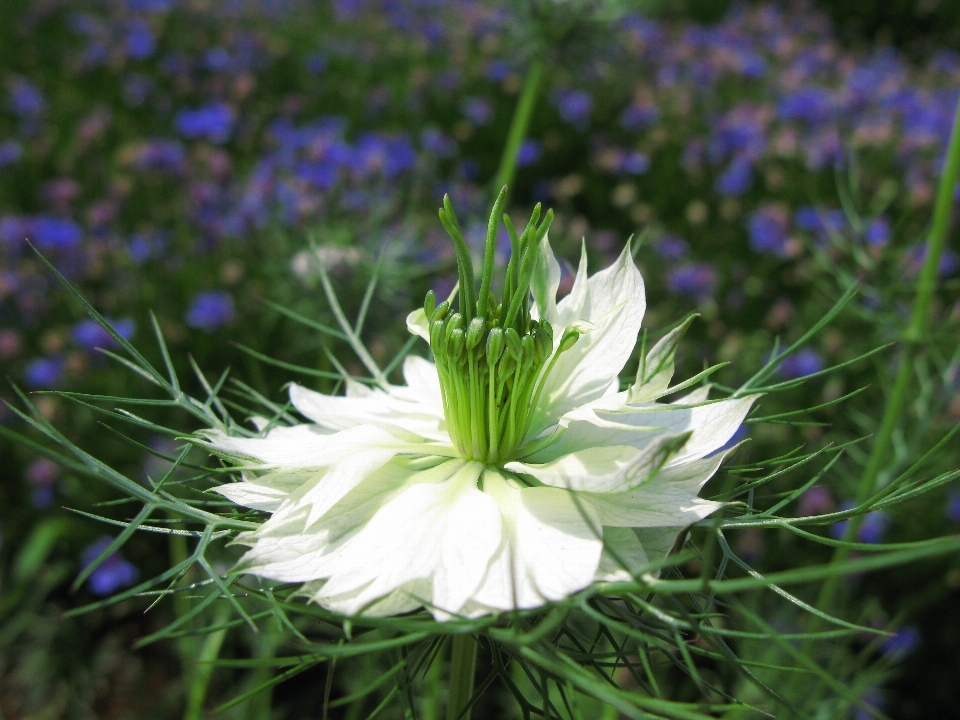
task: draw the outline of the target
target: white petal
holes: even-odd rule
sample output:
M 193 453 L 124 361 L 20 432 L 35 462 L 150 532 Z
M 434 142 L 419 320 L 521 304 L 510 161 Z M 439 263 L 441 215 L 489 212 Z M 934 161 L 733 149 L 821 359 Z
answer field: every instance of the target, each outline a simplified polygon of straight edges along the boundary
M 674 373 L 676 351 L 681 338 L 695 318 L 692 316 L 665 336 L 648 351 L 639 366 L 635 382 L 628 392 L 630 404 L 654 401 L 668 392 L 669 385 Z
M 419 336 L 429 344 L 429 323 L 424 309 L 421 307 L 409 313 L 406 319 L 407 328 L 410 333 Z
M 278 509 L 291 492 L 318 473 L 314 470 L 300 471 L 282 471 L 258 475 L 246 473 L 243 482 L 226 483 L 212 490 L 239 505 L 262 511 L 273 512 Z
M 567 454 L 591 447 L 621 445 L 644 448 L 663 434 L 673 435 L 692 431 L 690 439 L 670 464 L 705 456 L 723 447 L 740 426 L 758 396 L 747 397 L 719 401 L 692 407 L 656 403 L 642 406 L 628 406 L 619 411 L 606 411 L 601 409 L 583 408 L 570 413 L 560 421 L 558 436 L 555 443 L 523 460 L 527 462 L 545 463 Z
M 476 604 L 494 610 L 537 607 L 548 601 L 561 599 L 586 587 L 594 579 L 602 550 L 601 527 L 593 510 L 585 503 L 577 504 L 569 492 L 549 487 L 522 488 L 496 471 L 486 470 L 483 477 L 483 490 L 496 500 L 503 515 L 504 539 L 473 599 Z
M 599 581 L 614 582 L 630 582 L 649 562 L 647 554 L 636 533 L 632 528 L 618 527 L 603 527 L 603 534 L 604 549 L 595 579 Z
M 535 308 L 534 317 L 545 319 L 552 324 L 556 323 L 557 313 L 556 295 L 559 287 L 561 275 L 560 266 L 556 259 L 549 242 L 548 237 L 544 236 L 540 243 L 531 280 L 531 292 L 534 298 Z
M 509 463 L 504 467 L 512 472 L 529 474 L 545 485 L 575 491 L 585 491 L 601 493 L 626 491 L 647 481 L 651 475 L 656 473 L 687 443 L 690 433 L 672 434 L 664 433 L 641 449 L 620 445 L 590 447 L 542 464 Z
M 319 600 L 363 588 L 351 601 L 355 612 L 372 602 L 417 579 L 432 578 L 432 602 L 441 613 L 456 613 L 480 583 L 490 558 L 500 544 L 500 513 L 495 501 L 476 488 L 476 481 L 483 467 L 477 463 L 467 463 L 447 482 L 419 484 L 407 489 L 386 505 L 348 542 L 330 565 L 330 578 L 318 595 Z
M 554 324 L 555 337 L 559 337 L 559 330 L 568 326 L 583 317 L 583 311 L 588 298 L 588 265 L 585 240 L 581 246 L 581 255 L 577 273 L 570 293 L 557 304 L 556 321 L 550 320 Z
M 533 436 L 556 422 L 562 415 L 603 395 L 617 377 L 632 353 L 645 309 L 645 299 L 643 282 L 627 246 L 615 264 L 589 278 L 587 296 L 579 318 L 573 320 L 585 320 L 595 325 L 594 329 L 582 336 L 574 346 L 561 355 L 545 383 L 532 428 Z M 562 335 L 562 329 L 555 328 L 557 343 Z
M 619 493 L 582 493 L 578 496 L 595 508 L 603 526 L 632 527 L 669 527 L 684 526 L 697 522 L 722 507 L 722 503 L 705 500 L 697 497 L 700 489 L 716 471 L 729 452 L 663 469 L 648 482 L 630 491 Z

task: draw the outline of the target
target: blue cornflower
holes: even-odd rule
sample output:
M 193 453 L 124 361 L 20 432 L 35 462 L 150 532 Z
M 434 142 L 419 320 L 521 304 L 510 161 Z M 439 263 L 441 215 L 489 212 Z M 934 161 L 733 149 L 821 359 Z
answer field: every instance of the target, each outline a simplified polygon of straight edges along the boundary
M 95 320 L 87 318 L 77 323 L 72 330 L 72 337 L 75 343 L 88 350 L 115 347 L 116 341 Z M 133 336 L 135 329 L 135 324 L 132 318 L 126 317 L 115 321 L 111 321 L 112 326 L 121 337 L 128 340 Z
M 16 77 L 9 83 L 9 107 L 15 114 L 25 118 L 32 118 L 41 114 L 45 107 L 45 98 L 41 90 L 24 78 Z
M 106 596 L 131 585 L 137 580 L 139 573 L 137 568 L 121 556 L 119 552 L 114 552 L 102 561 L 91 574 L 87 581 L 88 588 L 92 594 L 99 596 Z M 98 556 L 109 546 L 113 539 L 108 536 L 102 536 L 85 548 L 82 555 L 82 567 L 85 568 L 95 561 Z
M 554 93 L 553 100 L 562 119 L 581 130 L 586 128 L 592 112 L 593 100 L 589 93 L 581 90 L 559 89 Z
M 882 643 L 880 649 L 882 654 L 892 660 L 900 660 L 917 648 L 921 641 L 921 637 L 919 631 L 915 628 L 911 626 L 904 626 L 896 631 L 895 634 L 885 639 Z
M 185 322 L 190 327 L 202 330 L 211 334 L 223 325 L 232 321 L 234 314 L 234 302 L 232 296 L 226 291 L 207 291 L 199 294 L 195 297 L 185 316 Z
M 737 156 L 730 163 L 727 168 L 716 180 L 714 185 L 715 189 L 719 194 L 727 196 L 739 196 L 747 192 L 752 184 L 753 176 L 752 162 L 744 156 Z
M 32 388 L 41 389 L 51 388 L 59 385 L 63 375 L 64 367 L 64 361 L 60 356 L 36 358 L 26 365 L 24 376 L 26 384 Z
M 865 233 L 865 237 L 868 243 L 873 246 L 882 246 L 889 242 L 891 235 L 890 223 L 886 218 L 878 217 L 871 221 L 867 227 Z
M 55 250 L 68 249 L 78 246 L 82 238 L 82 230 L 75 222 L 47 216 L 40 216 L 32 219 L 28 224 L 28 233 L 40 250 Z
M 144 59 L 153 55 L 156 49 L 156 40 L 147 22 L 141 19 L 137 19 L 130 21 L 127 29 L 126 42 L 125 42 L 127 53 L 132 59 Z
M 806 347 L 793 354 L 785 358 L 780 364 L 777 372 L 782 376 L 789 379 L 804 377 L 818 372 L 822 370 L 824 366 L 824 362 L 818 353 L 811 348 Z
M 215 143 L 223 143 L 230 137 L 236 118 L 234 110 L 228 104 L 216 102 L 193 110 L 184 110 L 177 114 L 175 121 L 177 131 L 184 136 L 191 139 L 204 138 Z
M 747 223 L 750 245 L 753 250 L 759 253 L 770 253 L 780 256 L 784 255 L 788 238 L 787 234 L 789 218 L 785 210 L 777 205 L 766 205 L 761 207 L 750 216 Z
M 690 262 L 670 270 L 667 276 L 667 285 L 671 292 L 691 298 L 701 302 L 706 300 L 713 296 L 718 280 L 716 271 L 709 264 Z
M 480 126 L 487 124 L 493 118 L 493 109 L 491 104 L 486 98 L 478 97 L 468 97 L 463 100 L 462 112 L 472 124 Z
M 683 259 L 689 252 L 689 244 L 683 239 L 674 235 L 665 234 L 657 238 L 653 243 L 653 248 L 662 259 L 669 261 L 677 261 Z
M 12 164 L 18 161 L 22 155 L 23 150 L 20 142 L 13 140 L 0 142 L 0 168 Z
M 783 97 L 777 107 L 777 113 L 782 120 L 803 120 L 810 123 L 822 122 L 831 118 L 835 111 L 835 103 L 829 92 L 825 88 L 814 86 L 807 86 L 788 94 Z
M 541 146 L 536 140 L 530 139 L 525 139 L 519 147 L 517 154 L 517 163 L 519 167 L 525 167 L 534 163 L 539 159 L 541 152 Z

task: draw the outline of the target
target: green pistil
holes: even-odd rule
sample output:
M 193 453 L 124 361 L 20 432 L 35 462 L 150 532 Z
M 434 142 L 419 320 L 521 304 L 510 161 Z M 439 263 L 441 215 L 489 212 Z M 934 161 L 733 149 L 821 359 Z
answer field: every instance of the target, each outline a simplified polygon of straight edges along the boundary
M 446 420 L 451 438 L 463 458 L 496 465 L 513 459 L 525 439 L 546 380 L 561 353 L 573 346 L 580 334 L 568 329 L 554 350 L 554 332 L 547 320 L 534 320 L 530 313 L 530 284 L 540 243 L 554 219 L 552 210 L 539 223 L 541 207 L 538 203 L 523 233 L 518 235 L 509 217 L 502 213 L 507 187 L 502 188 L 489 219 L 479 294 L 470 254 L 447 195 L 439 216 L 456 249 L 459 278 L 458 310 L 452 313 L 450 300 L 437 304 L 433 291 L 428 292 L 423 306 L 430 323 L 430 342 L 437 365 Z M 500 300 L 491 292 L 497 231 L 501 216 L 510 236 L 511 254 Z

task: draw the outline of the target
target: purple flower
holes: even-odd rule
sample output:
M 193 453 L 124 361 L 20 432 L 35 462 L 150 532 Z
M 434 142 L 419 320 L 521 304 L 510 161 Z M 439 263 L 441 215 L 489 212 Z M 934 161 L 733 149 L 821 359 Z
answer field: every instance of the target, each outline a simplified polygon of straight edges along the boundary
M 110 348 L 116 346 L 116 341 L 95 320 L 88 318 L 77 323 L 74 327 L 72 333 L 73 341 L 85 349 L 90 350 L 97 348 Z M 134 335 L 135 323 L 131 318 L 127 317 L 114 321 L 110 321 L 115 331 L 123 338 L 128 340 Z
M 951 491 L 947 499 L 947 503 L 945 509 L 945 514 L 947 518 L 953 522 L 960 523 L 960 488 Z
M 138 569 L 122 557 L 119 552 L 114 552 L 102 561 L 90 575 L 87 581 L 88 588 L 92 594 L 99 596 L 106 596 L 135 583 L 139 575 Z M 108 548 L 113 539 L 108 536 L 102 536 L 85 548 L 82 555 L 82 567 L 85 568 L 92 564 L 102 552 Z
M 640 175 L 645 173 L 650 167 L 650 162 L 649 157 L 645 154 L 637 151 L 624 152 L 619 161 L 619 171 L 633 175 Z
M 834 507 L 834 502 L 830 491 L 825 487 L 821 485 L 813 485 L 800 496 L 797 510 L 798 516 L 805 517 L 816 515 L 826 514 L 832 511 Z
M 462 107 L 463 114 L 475 125 L 480 126 L 487 124 L 493 118 L 493 109 L 490 102 L 486 98 L 478 97 L 467 97 L 464 101 Z
M 126 42 L 125 42 L 127 53 L 132 59 L 144 59 L 150 57 L 156 51 L 156 40 L 147 22 L 141 19 L 135 19 L 129 22 L 127 30 Z
M 915 628 L 911 626 L 904 626 L 896 631 L 895 634 L 885 639 L 880 646 L 881 653 L 888 658 L 896 661 L 900 660 L 917 648 L 922 640 L 919 631 Z
M 625 109 L 620 116 L 620 123 L 623 128 L 627 130 L 632 130 L 653 125 L 657 120 L 659 116 L 659 112 L 655 106 L 651 104 L 642 104 L 634 103 Z
M 714 188 L 719 194 L 727 196 L 737 196 L 742 195 L 748 191 L 752 183 L 753 177 L 752 163 L 746 156 L 737 156 L 730 163 L 726 169 L 715 181 Z
M 823 360 L 817 352 L 811 348 L 806 347 L 783 359 L 778 368 L 778 373 L 783 377 L 790 379 L 804 377 L 818 372 L 822 370 L 824 366 Z
M 525 167 L 534 163 L 539 159 L 541 152 L 541 146 L 537 141 L 530 139 L 526 139 L 521 144 L 517 153 L 517 163 L 519 167 Z
M 232 321 L 234 314 L 234 304 L 232 296 L 226 291 L 207 291 L 199 294 L 195 297 L 185 316 L 185 322 L 190 327 L 202 330 L 207 333 L 212 333 L 223 325 Z
M 667 285 L 671 292 L 691 298 L 701 302 L 711 298 L 715 291 L 718 279 L 716 271 L 709 264 L 692 262 L 684 264 L 673 269 L 667 274 Z
M 750 245 L 753 250 L 759 253 L 769 253 L 781 256 L 785 255 L 789 217 L 785 209 L 777 205 L 763 205 L 750 216 L 747 223 Z
M 884 534 L 889 526 L 890 520 L 888 515 L 882 511 L 873 511 L 862 518 L 861 524 L 858 530 L 857 538 L 861 543 L 877 544 L 882 542 Z M 844 520 L 831 526 L 830 533 L 834 539 L 842 539 L 850 520 Z M 841 505 L 841 510 L 848 510 L 854 506 L 853 502 L 847 501 Z
M 29 387 L 39 389 L 48 389 L 57 386 L 61 381 L 64 369 L 64 359 L 58 356 L 48 358 L 37 358 L 27 364 L 24 373 L 24 379 Z
M 45 107 L 45 99 L 43 93 L 34 85 L 24 78 L 20 77 L 14 77 L 9 84 L 9 107 L 17 115 L 24 118 L 34 118 L 42 113 Z
M 23 150 L 21 143 L 14 140 L 0 142 L 0 168 L 15 163 L 21 158 Z
M 593 100 L 589 93 L 581 90 L 559 89 L 554 92 L 553 101 L 558 110 L 561 119 L 582 130 L 586 128 L 592 112 Z
M 25 476 L 32 488 L 32 504 L 38 509 L 44 509 L 53 503 L 55 495 L 55 484 L 60 472 L 59 467 L 53 462 L 45 458 L 39 458 L 32 461 L 28 466 L 25 472 Z
M 56 250 L 69 249 L 75 247 L 80 243 L 82 236 L 82 229 L 74 222 L 46 216 L 40 216 L 33 219 L 30 223 L 29 234 L 41 250 Z
M 786 95 L 781 100 L 777 108 L 777 113 L 782 120 L 803 120 L 810 123 L 816 123 L 828 120 L 833 116 L 835 109 L 835 104 L 830 94 L 825 88 L 814 86 L 807 86 Z
M 429 153 L 441 158 L 448 158 L 455 154 L 457 149 L 456 143 L 439 129 L 435 128 L 425 128 L 420 135 L 421 147 Z
M 689 244 L 683 239 L 677 236 L 667 234 L 659 237 L 653 242 L 653 248 L 664 260 L 671 261 L 678 261 L 684 258 L 689 252 Z
M 194 110 L 184 110 L 177 114 L 175 121 L 177 131 L 182 135 L 190 139 L 204 138 L 215 143 L 222 143 L 229 139 L 236 119 L 236 115 L 233 109 L 225 103 L 212 103 Z
M 886 218 L 878 217 L 871 221 L 867 227 L 865 233 L 865 238 L 871 246 L 882 246 L 887 244 L 891 237 L 891 230 L 889 222 Z
M 305 58 L 304 67 L 309 73 L 318 75 L 324 72 L 328 66 L 328 62 L 326 56 L 317 52 L 315 52 L 310 54 Z

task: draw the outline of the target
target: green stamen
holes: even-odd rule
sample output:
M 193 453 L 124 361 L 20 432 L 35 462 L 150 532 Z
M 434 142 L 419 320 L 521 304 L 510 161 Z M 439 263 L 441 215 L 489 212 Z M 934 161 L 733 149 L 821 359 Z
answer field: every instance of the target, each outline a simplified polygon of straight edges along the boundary
M 519 235 L 508 216 L 502 213 L 507 190 L 502 188 L 489 218 L 479 294 L 477 290 L 472 261 L 447 195 L 438 216 L 455 245 L 459 277 L 458 311 L 452 312 L 449 300 L 438 304 L 432 290 L 425 299 L 424 310 L 430 321 L 430 342 L 436 361 L 448 431 L 458 451 L 463 458 L 498 465 L 515 458 L 527 435 L 544 385 L 560 354 L 573 346 L 580 334 L 569 328 L 554 350 L 554 330 L 545 319 L 533 320 L 530 314 L 530 285 L 540 244 L 554 218 L 550 210 L 540 223 L 541 206 L 537 204 L 523 233 Z M 501 218 L 510 237 L 511 253 L 501 299 L 491 292 L 498 225 Z

